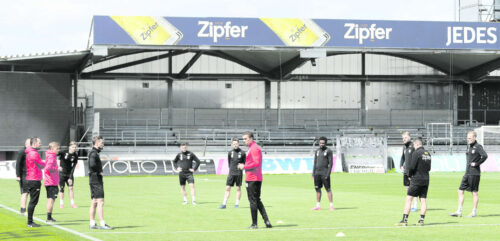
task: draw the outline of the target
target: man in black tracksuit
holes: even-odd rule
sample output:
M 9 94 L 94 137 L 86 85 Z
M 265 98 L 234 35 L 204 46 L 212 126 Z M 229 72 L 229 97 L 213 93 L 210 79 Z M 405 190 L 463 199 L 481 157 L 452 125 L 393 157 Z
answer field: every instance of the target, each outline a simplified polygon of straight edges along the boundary
M 58 155 L 60 162 L 59 182 L 60 190 L 59 194 L 60 198 L 60 208 L 64 208 L 64 192 L 66 183 L 68 186 L 71 203 L 72 208 L 77 208 L 77 207 L 74 201 L 74 194 L 73 190 L 74 182 L 74 173 L 76 166 L 78 163 L 78 155 L 76 152 L 77 146 L 76 142 L 73 141 L 69 143 L 69 149 L 66 151 L 62 151 L 58 153 Z
M 239 148 L 239 138 L 233 138 L 232 145 L 233 149 L 228 152 L 228 161 L 229 173 L 226 182 L 226 189 L 224 198 L 223 202 L 219 208 L 220 209 L 225 209 L 230 193 L 231 187 L 235 185 L 237 190 L 236 193 L 236 199 L 235 208 L 238 208 L 241 195 L 242 176 L 243 174 L 242 170 L 238 169 L 238 164 L 245 164 L 246 156 L 245 152 Z
M 474 206 L 471 214 L 467 216 L 469 218 L 476 217 L 479 198 L 478 193 L 481 172 L 480 165 L 486 161 L 488 157 L 482 146 L 476 141 L 477 133 L 474 131 L 469 131 L 467 135 L 468 144 L 467 148 L 466 157 L 467 161 L 466 166 L 466 170 L 465 174 L 462 179 L 458 192 L 458 208 L 456 212 L 450 214 L 450 216 L 459 217 L 462 215 L 462 210 L 464 199 L 464 191 L 472 192 L 473 198 L 473 202 Z
M 187 200 L 185 186 L 186 180 L 190 187 L 192 199 L 192 204 L 196 206 L 195 193 L 194 180 L 193 173 L 197 170 L 200 165 L 200 161 L 195 154 L 187 150 L 187 143 L 181 143 L 180 147 L 181 149 L 181 153 L 177 154 L 173 162 L 175 168 L 179 173 L 179 180 L 181 188 L 181 192 L 184 200 L 183 205 L 187 205 Z M 197 164 L 193 167 L 193 161 Z
M 402 134 L 403 144 L 403 151 L 401 157 L 400 164 L 400 168 L 403 173 L 403 184 L 407 192 L 410 185 L 410 181 L 408 176 L 408 172 L 406 167 L 407 163 L 411 160 L 411 156 L 412 154 L 415 150 L 411 141 L 411 137 L 409 132 L 407 131 Z M 417 209 L 417 202 L 416 198 L 412 200 L 411 211 L 416 213 Z
M 402 226 L 407 226 L 407 222 L 410 211 L 411 202 L 413 198 L 418 197 L 420 198 L 421 205 L 420 218 L 417 225 L 423 226 L 427 207 L 426 201 L 429 184 L 429 173 L 431 169 L 431 157 L 429 153 L 422 147 L 422 138 L 416 138 L 413 143 L 415 150 L 413 154 L 410 162 L 406 164 L 408 170 L 408 174 L 410 181 L 410 185 L 408 189 L 407 194 L 403 218 L 398 224 Z
M 26 205 L 28 193 L 28 189 L 24 188 L 23 185 L 26 181 L 26 154 L 25 152 L 26 148 L 30 146 L 30 142 L 31 138 L 27 138 L 25 142 L 25 147 L 19 150 L 16 162 L 16 178 L 19 183 L 20 187 L 21 198 L 20 203 L 20 213 L 24 215 L 26 211 Z
M 103 181 L 103 174 L 102 163 L 99 154 L 102 150 L 104 146 L 104 144 L 102 136 L 95 136 L 92 140 L 93 144 L 93 148 L 90 152 L 88 157 L 89 167 L 89 182 L 91 193 L 91 197 L 92 201 L 90 207 L 90 229 L 96 229 L 109 230 L 114 229 L 106 224 L 103 215 L 104 196 Z M 96 209 L 100 220 L 100 226 L 96 226 L 95 217 Z
M 333 199 L 332 195 L 331 186 L 330 176 L 333 165 L 333 152 L 326 146 L 327 142 L 327 138 L 323 136 L 319 138 L 319 149 L 316 150 L 314 158 L 313 170 L 312 177 L 314 181 L 315 191 L 316 189 L 317 205 L 311 210 L 320 210 L 320 203 L 322 194 L 320 189 L 324 186 L 326 192 L 327 192 L 330 203 L 330 210 L 332 211 L 334 210 L 333 203 Z

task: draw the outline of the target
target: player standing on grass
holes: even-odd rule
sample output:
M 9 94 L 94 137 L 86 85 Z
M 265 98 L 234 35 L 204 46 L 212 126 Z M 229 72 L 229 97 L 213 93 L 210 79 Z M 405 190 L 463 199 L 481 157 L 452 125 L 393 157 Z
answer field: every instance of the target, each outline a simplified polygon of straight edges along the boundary
M 35 227 L 40 227 L 40 225 L 33 222 L 33 217 L 34 211 L 39 200 L 42 176 L 42 170 L 45 166 L 45 162 L 42 161 L 38 152 L 42 144 L 40 138 L 36 137 L 32 137 L 30 141 L 31 146 L 25 149 L 26 157 L 26 182 L 25 187 L 28 192 L 30 196 L 30 200 L 28 208 L 28 219 L 27 226 L 28 228 Z
M 322 194 L 321 191 L 322 186 L 324 186 L 329 198 L 330 204 L 330 210 L 332 211 L 334 210 L 332 193 L 331 189 L 331 185 L 330 176 L 333 165 L 333 152 L 326 146 L 327 142 L 327 138 L 323 136 L 319 138 L 319 149 L 315 152 L 313 170 L 312 179 L 313 177 L 316 194 L 317 203 L 315 207 L 310 210 L 321 210 L 320 203 Z
M 420 218 L 417 225 L 422 226 L 424 225 L 424 221 L 427 208 L 427 204 L 426 201 L 429 184 L 429 173 L 431 169 L 431 157 L 429 153 L 423 148 L 422 144 L 422 140 L 420 137 L 415 139 L 413 143 L 415 150 L 409 163 L 405 164 L 408 170 L 408 176 L 410 180 L 410 185 L 408 189 L 407 194 L 404 211 L 403 218 L 397 225 L 403 226 L 407 226 L 408 216 L 409 216 L 411 203 L 414 198 L 419 197 L 421 204 Z
M 229 151 L 228 156 L 228 160 L 229 172 L 226 183 L 226 189 L 224 199 L 222 204 L 218 209 L 225 209 L 226 207 L 227 201 L 230 195 L 230 191 L 232 186 L 236 185 L 236 199 L 235 208 L 238 208 L 241 196 L 242 174 L 243 176 L 242 170 L 238 169 L 238 164 L 245 164 L 246 154 L 244 151 L 239 148 L 239 138 L 232 138 L 232 144 L 233 150 Z
M 466 170 L 465 174 L 462 179 L 461 184 L 458 191 L 458 208 L 456 212 L 449 215 L 451 216 L 458 217 L 462 216 L 462 209 L 464 201 L 464 191 L 472 192 L 473 198 L 473 209 L 471 214 L 467 216 L 469 218 L 476 217 L 479 198 L 478 193 L 481 172 L 480 165 L 487 160 L 488 156 L 481 145 L 476 141 L 477 135 L 476 131 L 469 131 L 467 134 L 467 138 L 468 144 L 466 154 Z
M 23 187 L 26 182 L 26 150 L 30 145 L 30 138 L 28 138 L 25 142 L 25 147 L 19 150 L 18 155 L 16 162 L 16 178 L 19 183 L 20 187 L 21 198 L 20 201 L 20 214 L 25 215 L 26 213 L 26 205 L 28 193 L 28 190 Z
M 195 154 L 187 150 L 187 143 L 181 143 L 180 148 L 182 153 L 177 154 L 173 162 L 176 169 L 179 173 L 179 180 L 181 188 L 181 192 L 183 196 L 183 205 L 186 205 L 188 203 L 187 198 L 185 187 L 186 181 L 187 181 L 190 187 L 191 194 L 192 198 L 192 205 L 196 205 L 195 193 L 194 178 L 193 174 L 198 168 L 200 164 L 200 161 Z M 193 167 L 193 161 L 197 164 Z
M 400 162 L 400 168 L 403 173 L 403 184 L 407 192 L 410 185 L 410 181 L 408 177 L 407 167 L 406 169 L 407 162 L 411 160 L 411 155 L 415 150 L 411 141 L 411 137 L 409 132 L 407 131 L 402 134 L 403 142 L 404 146 L 403 147 L 403 151 Z M 411 211 L 416 213 L 417 209 L 417 202 L 416 198 L 412 200 Z
M 73 141 L 69 143 L 68 150 L 59 152 L 60 166 L 60 170 L 59 174 L 60 180 L 59 184 L 60 188 L 60 194 L 59 192 L 60 200 L 60 208 L 64 208 L 64 192 L 65 184 L 69 185 L 68 186 L 70 199 L 71 199 L 71 208 L 77 208 L 77 207 L 74 201 L 74 194 L 73 190 L 74 182 L 74 171 L 78 162 L 78 156 L 76 152 L 77 148 L 77 143 Z
M 103 213 L 104 199 L 103 178 L 103 174 L 102 163 L 99 154 L 102 150 L 104 146 L 104 144 L 102 136 L 96 136 L 92 138 L 93 147 L 88 157 L 89 167 L 89 182 L 91 193 L 91 197 L 92 199 L 89 212 L 90 216 L 90 229 L 98 229 L 109 230 L 114 229 L 106 224 L 104 218 Z M 96 209 L 100 220 L 100 226 L 96 226 L 95 217 Z
M 47 218 L 46 222 L 51 223 L 57 222 L 52 217 L 52 212 L 55 200 L 57 197 L 58 192 L 59 176 L 57 158 L 57 153 L 59 153 L 59 144 L 55 142 L 51 142 L 49 145 L 49 149 L 46 152 L 46 165 L 44 169 L 44 185 L 46 189 L 47 197 L 48 201 L 47 202 Z
M 241 170 L 245 169 L 247 193 L 250 205 L 252 220 L 252 225 L 248 228 L 252 229 L 256 229 L 259 227 L 257 226 L 258 210 L 261 214 L 262 218 L 263 218 L 267 228 L 273 228 L 270 222 L 266 211 L 264 205 L 260 199 L 262 182 L 263 181 L 262 172 L 262 152 L 260 147 L 255 143 L 253 133 L 248 131 L 244 133 L 242 137 L 245 143 L 249 148 L 247 154 L 245 164 L 238 164 L 238 168 Z

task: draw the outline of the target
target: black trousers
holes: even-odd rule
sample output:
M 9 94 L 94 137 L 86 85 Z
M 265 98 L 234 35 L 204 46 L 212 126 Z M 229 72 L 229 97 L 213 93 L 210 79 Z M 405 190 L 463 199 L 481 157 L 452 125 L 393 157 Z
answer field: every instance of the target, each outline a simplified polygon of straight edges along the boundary
M 32 223 L 33 221 L 33 216 L 35 208 L 38 203 L 40 194 L 41 182 L 42 181 L 32 181 L 28 180 L 25 184 L 22 184 L 27 186 L 26 189 L 27 189 L 30 196 L 30 200 L 28 208 L 28 223 Z
M 260 181 L 253 181 L 249 182 L 246 182 L 247 189 L 247 193 L 250 205 L 252 219 L 252 223 L 253 225 L 257 225 L 257 220 L 258 214 L 257 212 L 259 211 L 261 215 L 265 222 L 269 220 L 264 205 L 260 199 L 262 182 Z

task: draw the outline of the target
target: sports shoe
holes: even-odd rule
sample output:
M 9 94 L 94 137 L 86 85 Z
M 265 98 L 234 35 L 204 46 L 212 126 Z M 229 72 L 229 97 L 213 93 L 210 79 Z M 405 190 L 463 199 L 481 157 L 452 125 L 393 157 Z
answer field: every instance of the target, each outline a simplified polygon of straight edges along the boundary
M 48 219 L 47 218 L 46 223 L 54 223 L 57 221 L 55 219 L 51 218 L 52 219 Z
M 222 204 L 217 208 L 220 209 L 226 209 L 226 205 Z
M 416 225 L 417 226 L 424 226 L 424 220 L 423 219 L 419 219 L 419 220 Z
M 310 209 L 312 210 L 321 210 L 321 207 L 317 206 L 312 208 Z
M 332 206 L 330 206 L 330 211 L 334 211 L 334 207 Z
M 472 213 L 467 216 L 465 217 L 468 218 L 472 218 L 477 216 L 477 214 L 473 213 Z
M 258 226 L 254 224 L 252 224 L 252 225 L 247 228 L 249 229 L 258 229 Z
M 79 207 L 75 204 L 72 204 L 71 207 L 73 208 L 77 208 Z
M 32 223 L 28 223 L 27 226 L 29 228 L 35 228 L 40 227 L 42 226 L 33 222 Z
M 408 225 L 407 221 L 401 220 L 400 222 L 395 224 L 397 226 L 408 226 Z
M 104 230 L 112 230 L 113 228 L 106 224 L 103 226 L 99 226 L 99 229 Z
M 450 213 L 449 215 L 453 217 L 462 217 L 462 213 L 458 212 L 454 212 L 456 213 Z
M 417 212 L 419 210 L 416 208 L 411 208 L 411 212 Z
M 267 221 L 265 221 L 266 228 L 272 228 L 273 227 L 268 219 Z
M 60 204 L 60 207 L 61 209 L 64 208 L 64 204 Z
M 183 205 L 187 205 L 188 203 L 189 202 L 185 201 L 181 204 Z
M 93 225 L 88 227 L 91 229 L 99 229 L 99 226 L 95 225 Z
M 239 205 L 236 204 L 234 207 L 235 208 L 239 208 Z
M 197 205 L 196 201 L 192 201 L 192 205 Z

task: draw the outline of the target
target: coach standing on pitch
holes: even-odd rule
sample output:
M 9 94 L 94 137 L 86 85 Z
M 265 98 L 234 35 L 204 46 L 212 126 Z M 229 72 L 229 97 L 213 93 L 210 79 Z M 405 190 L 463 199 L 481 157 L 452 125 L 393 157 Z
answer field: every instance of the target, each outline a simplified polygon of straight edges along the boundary
M 102 136 L 95 136 L 92 140 L 93 144 L 93 148 L 89 154 L 88 158 L 89 164 L 89 182 L 91 193 L 91 197 L 92 199 L 90 209 L 90 229 L 97 229 L 110 230 L 114 228 L 108 226 L 105 222 L 103 214 L 104 198 L 103 180 L 103 176 L 102 163 L 99 154 L 102 150 L 104 146 L 104 144 Z M 96 208 L 100 221 L 100 226 L 96 226 L 95 218 Z
M 403 151 L 400 162 L 400 168 L 403 173 L 403 184 L 407 192 L 410 185 L 410 181 L 408 175 L 408 171 L 406 167 L 408 162 L 411 160 L 411 156 L 412 154 L 415 150 L 411 141 L 411 137 L 409 132 L 407 131 L 402 134 L 403 144 Z M 416 198 L 412 200 L 411 209 L 412 213 L 417 211 L 417 202 Z
M 245 169 L 246 177 L 246 181 L 247 193 L 250 205 L 252 220 L 252 225 L 248 228 L 253 229 L 257 229 L 257 217 L 259 210 L 265 223 L 267 228 L 272 228 L 272 226 L 267 215 L 265 208 L 260 198 L 261 193 L 262 179 L 263 181 L 262 172 L 262 152 L 260 147 L 255 143 L 253 133 L 248 131 L 244 133 L 242 137 L 245 143 L 249 148 L 247 154 L 245 164 L 239 164 L 238 166 L 240 170 Z
M 471 214 L 466 217 L 470 217 L 468 218 L 476 217 L 477 213 L 478 201 L 479 201 L 478 192 L 480 180 L 480 174 L 481 172 L 480 165 L 487 160 L 488 156 L 481 145 L 476 142 L 477 134 L 475 131 L 469 131 L 467 135 L 468 146 L 467 147 L 466 157 L 467 161 L 466 166 L 466 170 L 465 174 L 462 179 L 461 184 L 458 191 L 458 208 L 456 212 L 449 215 L 451 216 L 458 217 L 462 216 L 462 209 L 464 201 L 464 191 L 472 192 L 473 198 L 473 209 Z
M 26 157 L 26 182 L 25 187 L 28 192 L 30 196 L 30 200 L 28 208 L 28 221 L 27 226 L 28 228 L 35 227 L 39 227 L 41 226 L 33 222 L 33 216 L 36 205 L 38 204 L 40 192 L 42 176 L 42 170 L 45 166 L 45 162 L 42 161 L 38 152 L 41 146 L 41 140 L 37 137 L 33 137 L 30 141 L 31 146 L 25 149 Z
M 422 138 L 416 138 L 413 143 L 415 151 L 412 155 L 411 161 L 406 164 L 408 171 L 408 176 L 410 180 L 410 185 L 408 189 L 407 194 L 404 211 L 403 218 L 397 225 L 403 226 L 407 226 L 407 222 L 410 211 L 411 201 L 416 197 L 420 198 L 421 205 L 420 218 L 416 225 L 423 226 L 427 207 L 426 202 L 427 195 L 429 184 L 429 173 L 431 169 L 431 157 L 429 153 L 422 147 Z

